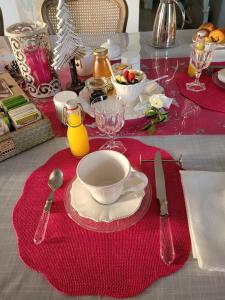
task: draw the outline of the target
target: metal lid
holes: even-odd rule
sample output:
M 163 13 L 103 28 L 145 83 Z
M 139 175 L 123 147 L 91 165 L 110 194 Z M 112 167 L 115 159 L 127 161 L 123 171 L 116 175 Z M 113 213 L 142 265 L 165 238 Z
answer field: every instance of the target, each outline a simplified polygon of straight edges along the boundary
M 43 22 L 38 21 L 36 22 L 22 22 L 14 24 L 6 28 L 6 35 L 10 37 L 14 37 L 15 38 L 32 36 L 36 34 L 45 33 L 47 34 L 47 24 Z
M 85 83 L 88 88 L 91 89 L 95 90 L 104 88 L 106 87 L 108 82 L 106 78 L 104 77 L 96 78 L 92 77 L 87 80 L 86 81 Z
M 72 100 L 68 100 L 66 103 L 66 107 L 68 110 L 72 110 L 78 107 L 77 102 L 76 101 L 71 99 Z
M 106 56 L 108 52 L 108 49 L 107 48 L 99 47 L 100 48 L 96 48 L 93 53 L 95 54 L 93 55 L 100 56 Z

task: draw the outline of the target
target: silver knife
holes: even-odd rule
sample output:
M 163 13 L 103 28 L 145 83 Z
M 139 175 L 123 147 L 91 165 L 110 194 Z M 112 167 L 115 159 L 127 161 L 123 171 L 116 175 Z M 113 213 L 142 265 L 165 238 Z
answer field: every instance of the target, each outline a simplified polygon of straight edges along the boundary
M 169 265 L 174 261 L 175 257 L 175 253 L 172 234 L 169 216 L 168 209 L 168 205 L 166 193 L 165 179 L 164 174 L 161 157 L 161 155 L 159 151 L 157 151 L 155 155 L 154 164 L 155 173 L 156 191 L 156 195 L 160 205 L 160 256 L 164 263 L 168 265 Z

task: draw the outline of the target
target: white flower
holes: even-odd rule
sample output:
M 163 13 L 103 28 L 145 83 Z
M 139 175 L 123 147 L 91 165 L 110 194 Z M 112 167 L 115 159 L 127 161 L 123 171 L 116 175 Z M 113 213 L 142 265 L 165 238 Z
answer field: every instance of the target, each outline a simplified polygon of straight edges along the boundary
M 162 95 L 159 94 L 157 95 L 152 95 L 149 99 L 149 101 L 152 107 L 159 109 L 161 109 L 163 106 L 163 101 L 162 101 L 160 96 Z

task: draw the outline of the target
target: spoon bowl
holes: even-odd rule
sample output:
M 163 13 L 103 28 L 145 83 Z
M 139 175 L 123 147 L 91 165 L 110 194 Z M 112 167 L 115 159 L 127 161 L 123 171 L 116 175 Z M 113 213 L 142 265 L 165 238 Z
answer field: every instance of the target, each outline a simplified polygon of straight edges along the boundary
M 49 177 L 48 184 L 51 190 L 54 191 L 58 188 L 62 186 L 63 182 L 63 174 L 61 170 L 59 169 L 54 169 L 51 173 Z

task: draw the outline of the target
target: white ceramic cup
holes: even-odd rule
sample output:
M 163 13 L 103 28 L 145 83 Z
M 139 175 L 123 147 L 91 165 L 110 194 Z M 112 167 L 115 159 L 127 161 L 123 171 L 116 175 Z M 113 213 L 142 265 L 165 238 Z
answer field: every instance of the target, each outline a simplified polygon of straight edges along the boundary
M 90 193 L 95 200 L 102 204 L 111 204 L 118 200 L 121 195 L 128 192 L 136 192 L 144 189 L 148 183 L 148 179 L 143 173 L 132 170 L 129 160 L 125 156 L 118 152 L 111 150 L 99 150 L 91 153 L 82 158 L 78 164 L 76 171 L 77 177 L 84 186 Z M 138 177 L 138 183 L 134 186 L 127 184 L 126 186 L 127 181 L 133 177 Z
M 86 48 L 86 52 L 85 56 L 78 60 L 76 60 L 76 64 L 77 74 L 80 76 L 88 76 L 92 74 L 93 72 L 93 67 L 94 59 L 93 50 L 90 48 Z
M 63 109 L 65 107 L 68 100 L 75 100 L 77 98 L 77 94 L 75 92 L 71 91 L 63 91 L 56 94 L 55 95 L 53 99 L 56 111 L 57 116 L 60 122 L 64 124 Z

